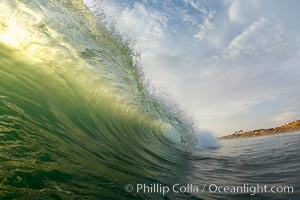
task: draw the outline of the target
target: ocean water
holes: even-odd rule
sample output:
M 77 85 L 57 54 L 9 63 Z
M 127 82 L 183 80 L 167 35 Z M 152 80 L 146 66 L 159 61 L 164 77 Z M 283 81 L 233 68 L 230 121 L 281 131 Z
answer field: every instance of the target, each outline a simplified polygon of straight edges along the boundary
M 277 195 L 257 194 L 255 198 L 296 199 L 299 195 L 299 134 L 217 142 L 209 133 L 202 133 L 170 102 L 150 94 L 145 84 L 144 78 L 127 43 L 120 36 L 109 31 L 101 23 L 100 16 L 95 17 L 85 6 L 81 0 L 12 0 L 1 0 L 0 5 L 0 199 L 184 199 L 242 199 L 246 197 L 252 198 L 249 193 L 236 195 L 211 192 L 208 187 L 201 191 L 170 191 L 165 194 L 158 191 L 151 190 L 152 186 L 170 188 L 190 184 L 196 186 L 216 184 L 225 186 L 247 184 L 285 184 L 294 186 L 294 193 Z M 139 184 L 145 184 L 147 191 L 138 190 Z
M 193 153 L 191 157 L 192 162 L 191 165 L 192 170 L 187 182 L 202 184 L 213 184 L 206 194 L 194 195 L 202 199 L 299 199 L 300 179 L 300 158 L 299 154 L 300 146 L 300 133 L 292 133 L 288 134 L 230 140 L 220 140 L 221 147 L 216 149 L 203 150 Z M 214 184 L 221 186 L 243 186 L 248 184 L 248 194 L 228 194 L 215 192 L 215 188 Z M 278 192 L 274 193 L 270 192 L 271 186 L 293 186 L 293 193 Z M 262 192 L 254 195 L 255 189 L 251 191 L 250 186 L 256 187 L 258 183 L 260 187 L 266 185 L 268 189 L 267 192 Z

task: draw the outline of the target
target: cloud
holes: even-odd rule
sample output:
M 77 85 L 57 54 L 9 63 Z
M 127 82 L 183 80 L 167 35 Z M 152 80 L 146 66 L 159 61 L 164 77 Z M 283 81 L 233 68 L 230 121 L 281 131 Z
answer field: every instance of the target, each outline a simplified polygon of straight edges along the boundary
M 202 5 L 200 4 L 202 3 L 196 0 L 182 0 L 187 4 L 188 4 L 193 8 L 198 11 L 205 14 L 208 12 L 208 9 L 206 8 Z
M 247 61 L 252 61 L 259 62 L 268 60 L 276 61 L 285 60 L 294 55 L 293 53 L 295 49 L 295 39 L 292 34 L 288 32 L 284 29 L 283 24 L 279 21 L 275 22 L 271 22 L 264 18 L 261 18 L 257 21 L 256 21 L 250 25 L 240 34 L 236 36 L 231 40 L 229 44 L 223 52 L 223 58 L 228 59 Z
M 245 23 L 250 20 L 256 17 L 257 16 L 252 13 L 258 13 L 256 12 L 260 11 L 260 6 L 258 1 L 257 0 L 247 1 L 243 1 L 235 0 L 231 5 L 228 10 L 228 14 L 230 22 L 237 23 L 241 23 L 239 24 Z
M 194 37 L 200 41 L 201 41 L 206 37 L 208 33 L 214 29 L 214 26 L 212 22 L 210 21 L 212 21 L 214 16 L 214 12 L 212 11 L 206 16 L 208 17 L 204 17 L 204 19 L 202 23 L 198 25 L 198 26 L 200 30 L 198 33 L 194 34 Z
M 299 113 L 297 112 L 284 112 L 282 113 L 281 113 L 275 116 L 272 120 L 274 122 L 282 124 L 286 123 L 291 122 L 294 120 L 300 119 L 296 117 L 299 117 Z
M 227 58 L 237 57 L 243 54 L 246 56 L 252 56 L 255 52 L 255 48 L 257 47 L 255 41 L 256 40 L 255 36 L 259 35 L 260 30 L 263 29 L 264 25 L 266 24 L 266 20 L 263 18 L 259 19 L 261 20 L 255 22 L 248 27 L 240 34 L 234 37 L 230 42 L 228 46 L 223 52 L 224 57 Z

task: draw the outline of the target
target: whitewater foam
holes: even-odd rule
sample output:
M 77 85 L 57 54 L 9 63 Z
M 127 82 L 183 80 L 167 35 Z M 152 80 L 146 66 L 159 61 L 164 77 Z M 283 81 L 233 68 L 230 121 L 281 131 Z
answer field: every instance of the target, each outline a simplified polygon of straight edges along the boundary
M 220 145 L 217 140 L 210 131 L 207 131 L 201 130 L 197 132 L 196 131 L 195 136 L 197 140 L 197 147 L 201 149 L 202 148 L 216 148 L 220 146 Z

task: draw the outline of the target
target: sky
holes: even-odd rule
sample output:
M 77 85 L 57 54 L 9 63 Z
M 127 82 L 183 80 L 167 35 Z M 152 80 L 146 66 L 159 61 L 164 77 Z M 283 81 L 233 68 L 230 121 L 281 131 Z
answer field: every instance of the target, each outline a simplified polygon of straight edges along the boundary
M 229 0 L 162 0 L 141 0 L 137 1 L 127 0 L 84 0 L 90 9 L 97 14 L 105 16 L 105 22 L 108 26 L 112 27 L 126 40 L 134 41 L 130 45 L 140 56 L 140 64 L 145 74 L 146 79 L 156 88 L 165 93 L 191 117 L 200 128 L 211 130 L 218 136 L 227 135 L 239 130 L 249 130 L 274 127 L 296 120 L 300 119 L 300 0 L 253 0 L 249 1 Z

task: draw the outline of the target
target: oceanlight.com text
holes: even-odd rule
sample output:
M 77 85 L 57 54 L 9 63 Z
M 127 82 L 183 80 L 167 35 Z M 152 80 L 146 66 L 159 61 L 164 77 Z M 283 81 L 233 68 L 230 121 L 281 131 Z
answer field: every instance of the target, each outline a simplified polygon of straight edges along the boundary
M 252 184 L 230 185 L 206 184 L 198 185 L 200 184 L 188 184 L 182 185 L 184 184 L 165 185 L 157 183 L 149 184 L 141 183 L 139 184 L 128 184 L 124 187 L 126 192 L 130 192 L 146 194 L 160 194 L 165 195 L 169 193 L 191 193 L 195 194 L 200 193 L 206 193 L 233 194 L 248 194 L 252 196 L 258 194 L 263 194 L 261 193 L 270 194 L 294 194 L 294 187 L 285 185 L 276 185 L 256 184 Z

